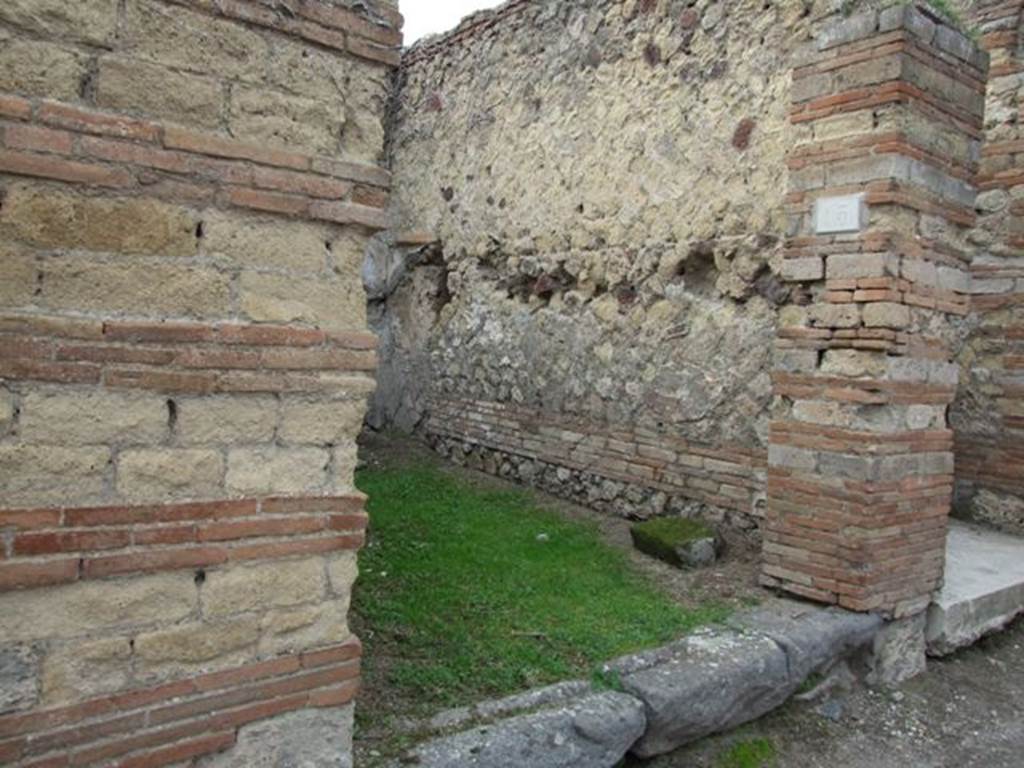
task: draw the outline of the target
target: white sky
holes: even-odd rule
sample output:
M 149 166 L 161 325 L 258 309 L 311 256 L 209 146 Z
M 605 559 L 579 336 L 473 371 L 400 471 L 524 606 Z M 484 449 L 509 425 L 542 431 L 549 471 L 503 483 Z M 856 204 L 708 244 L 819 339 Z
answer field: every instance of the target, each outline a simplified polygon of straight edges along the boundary
M 405 18 L 404 32 L 406 45 L 410 45 L 425 35 L 447 31 L 455 27 L 463 17 L 475 11 L 500 5 L 505 0 L 400 0 L 399 7 Z

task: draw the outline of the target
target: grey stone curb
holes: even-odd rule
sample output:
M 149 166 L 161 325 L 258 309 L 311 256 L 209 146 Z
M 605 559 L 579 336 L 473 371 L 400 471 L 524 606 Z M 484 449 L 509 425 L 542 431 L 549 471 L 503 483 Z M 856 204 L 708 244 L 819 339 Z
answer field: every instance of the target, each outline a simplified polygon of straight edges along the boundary
M 883 623 L 878 617 L 781 601 L 769 607 L 738 616 L 724 628 L 703 630 L 663 647 L 616 659 L 603 667 L 610 680 L 621 682 L 621 691 L 597 691 L 589 682 L 573 681 L 442 714 L 429 721 L 429 728 L 457 728 L 483 718 L 505 718 L 472 729 L 430 740 L 413 749 L 398 765 L 415 765 L 427 768 L 520 768 L 613 768 L 629 752 L 643 758 L 657 756 L 714 733 L 729 730 L 762 716 L 784 703 L 809 676 L 870 645 Z

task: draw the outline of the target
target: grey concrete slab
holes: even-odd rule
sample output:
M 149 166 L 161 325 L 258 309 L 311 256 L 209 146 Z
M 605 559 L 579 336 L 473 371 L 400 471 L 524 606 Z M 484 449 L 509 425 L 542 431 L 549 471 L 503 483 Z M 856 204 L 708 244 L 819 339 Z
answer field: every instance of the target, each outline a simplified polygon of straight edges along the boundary
M 985 635 L 1003 628 L 1024 611 L 1024 537 L 1017 537 L 953 520 L 948 537 L 945 584 L 939 596 L 929 609 L 926 633 L 928 654 L 941 657 L 972 644 Z

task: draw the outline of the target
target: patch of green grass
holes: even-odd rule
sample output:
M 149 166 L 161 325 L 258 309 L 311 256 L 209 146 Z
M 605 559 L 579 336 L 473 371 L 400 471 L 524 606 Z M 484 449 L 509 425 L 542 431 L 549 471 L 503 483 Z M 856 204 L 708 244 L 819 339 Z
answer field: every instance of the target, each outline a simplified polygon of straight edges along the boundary
M 591 683 L 596 690 L 624 691 L 624 689 L 619 671 L 614 669 L 596 668 L 591 675 Z
M 768 768 L 775 763 L 776 753 L 774 745 L 769 739 L 758 738 L 739 742 L 735 744 L 726 752 L 720 755 L 716 762 L 716 768 Z
M 814 689 L 823 682 L 824 676 L 819 673 L 815 672 L 809 675 L 800 685 L 797 689 L 796 693 L 799 695 L 808 693 Z
M 529 493 L 498 491 L 469 485 L 430 466 L 360 471 L 356 484 L 369 495 L 370 541 L 360 558 L 361 573 L 353 599 L 367 649 L 368 666 L 381 651 L 390 659 L 378 669 L 386 677 L 387 699 L 408 710 L 429 711 L 574 677 L 588 677 L 598 664 L 621 654 L 667 642 L 703 624 L 724 619 L 728 611 L 719 605 L 686 611 L 644 579 L 629 563 L 626 553 L 602 543 L 596 528 L 538 508 Z

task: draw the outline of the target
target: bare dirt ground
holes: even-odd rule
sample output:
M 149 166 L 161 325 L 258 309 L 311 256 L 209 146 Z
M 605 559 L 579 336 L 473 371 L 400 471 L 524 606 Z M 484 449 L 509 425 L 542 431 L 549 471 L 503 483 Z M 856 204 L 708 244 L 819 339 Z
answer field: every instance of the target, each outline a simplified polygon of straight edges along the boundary
M 951 657 L 930 661 L 928 672 L 893 692 L 860 687 L 811 702 L 792 701 L 781 709 L 730 734 L 710 738 L 651 762 L 626 762 L 632 768 L 719 768 L 730 764 L 722 759 L 737 743 L 763 738 L 771 743 L 776 757 L 769 763 L 751 763 L 748 768 L 1024 768 L 1024 622 L 1019 620 L 1013 627 Z M 686 607 L 717 600 L 739 610 L 771 599 L 771 594 L 757 586 L 758 545 L 745 534 L 728 534 L 726 556 L 714 568 L 684 573 L 632 549 L 628 523 L 534 490 L 538 502 L 569 517 L 594 521 L 608 543 L 629 550 L 632 561 Z M 390 466 L 410 462 L 430 462 L 483 487 L 514 488 L 520 487 L 485 474 L 447 464 L 425 447 L 412 441 L 384 439 L 377 435 L 364 445 L 360 456 L 372 466 Z M 387 695 L 387 691 L 373 691 L 373 679 L 363 681 L 369 689 L 360 695 Z M 375 746 L 371 737 L 356 751 L 365 754 Z

